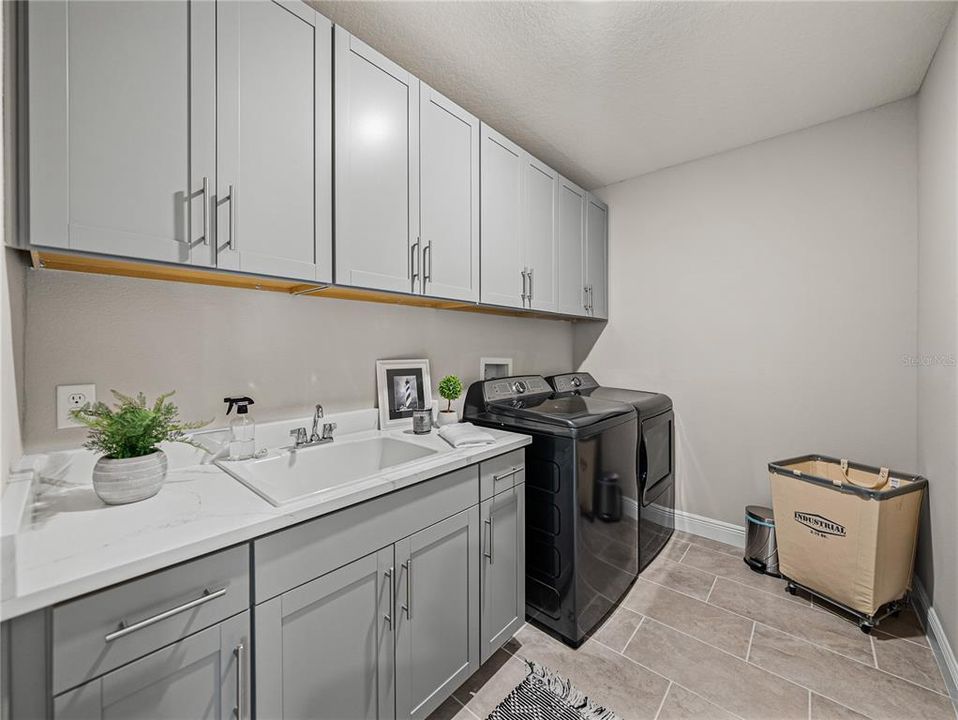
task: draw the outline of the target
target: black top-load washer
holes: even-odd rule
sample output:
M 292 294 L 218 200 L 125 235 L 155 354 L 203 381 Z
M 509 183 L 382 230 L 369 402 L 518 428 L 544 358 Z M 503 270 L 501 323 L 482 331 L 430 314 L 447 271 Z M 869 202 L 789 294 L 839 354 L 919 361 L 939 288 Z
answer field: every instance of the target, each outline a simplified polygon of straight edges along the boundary
M 526 610 L 528 618 L 551 630 L 571 646 L 578 646 L 630 587 L 638 573 L 638 525 L 623 509 L 639 502 L 635 462 L 637 447 L 637 415 L 632 405 L 579 395 L 556 395 L 542 376 L 519 376 L 476 382 L 467 391 L 463 413 L 464 419 L 479 425 L 530 434 L 534 441 L 526 449 Z
M 638 414 L 638 431 L 636 464 L 640 488 L 640 502 L 636 507 L 626 506 L 626 514 L 637 516 L 639 523 L 640 570 L 645 568 L 656 556 L 672 535 L 674 528 L 674 504 L 675 500 L 674 479 L 675 456 L 674 441 L 674 413 L 671 399 L 665 394 L 601 386 L 589 373 L 581 372 L 553 376 L 546 379 L 558 396 L 579 396 L 628 403 L 635 407 Z

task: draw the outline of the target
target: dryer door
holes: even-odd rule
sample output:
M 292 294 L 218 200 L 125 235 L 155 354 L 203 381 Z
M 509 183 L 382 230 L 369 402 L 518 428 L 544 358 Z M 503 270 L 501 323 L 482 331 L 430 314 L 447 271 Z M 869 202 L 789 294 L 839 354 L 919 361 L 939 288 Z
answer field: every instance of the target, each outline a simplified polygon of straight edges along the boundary
M 665 484 L 673 482 L 674 466 L 674 414 L 672 410 L 641 421 L 639 444 L 639 479 L 643 506 L 647 506 L 664 488 Z

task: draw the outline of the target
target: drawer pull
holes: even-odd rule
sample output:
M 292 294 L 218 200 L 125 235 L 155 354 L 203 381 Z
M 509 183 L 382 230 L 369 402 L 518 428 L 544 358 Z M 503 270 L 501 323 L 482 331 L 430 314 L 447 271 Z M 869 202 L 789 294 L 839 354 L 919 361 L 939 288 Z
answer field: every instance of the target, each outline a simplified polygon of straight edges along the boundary
M 512 467 L 509 471 L 498 475 L 493 475 L 493 479 L 494 483 L 498 483 L 505 479 L 514 476 L 518 472 L 520 468 L 516 467 Z
M 227 587 L 213 591 L 206 589 L 200 597 L 131 625 L 126 625 L 126 621 L 121 621 L 119 629 L 106 635 L 103 641 L 111 642 L 180 613 L 184 612 L 224 596 L 227 592 Z

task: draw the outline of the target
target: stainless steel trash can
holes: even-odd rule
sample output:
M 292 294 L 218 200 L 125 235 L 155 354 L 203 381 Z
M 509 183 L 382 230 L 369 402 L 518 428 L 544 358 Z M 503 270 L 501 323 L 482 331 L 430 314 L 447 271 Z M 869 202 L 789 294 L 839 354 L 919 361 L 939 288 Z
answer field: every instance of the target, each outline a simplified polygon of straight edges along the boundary
M 780 577 L 777 545 L 773 512 L 769 507 L 750 505 L 746 507 L 746 546 L 744 560 L 754 571 Z

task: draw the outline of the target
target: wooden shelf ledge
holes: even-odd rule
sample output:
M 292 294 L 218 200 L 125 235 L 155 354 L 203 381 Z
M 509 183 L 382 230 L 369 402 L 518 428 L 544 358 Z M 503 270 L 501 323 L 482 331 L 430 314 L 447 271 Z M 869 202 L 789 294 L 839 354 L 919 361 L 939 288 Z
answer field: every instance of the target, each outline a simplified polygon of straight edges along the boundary
M 557 314 L 510 308 L 358 288 L 273 278 L 197 267 L 120 259 L 42 250 L 31 250 L 32 265 L 37 269 L 66 271 L 208 285 L 275 292 L 306 297 L 322 297 L 470 312 L 508 316 L 573 321 L 587 319 Z

